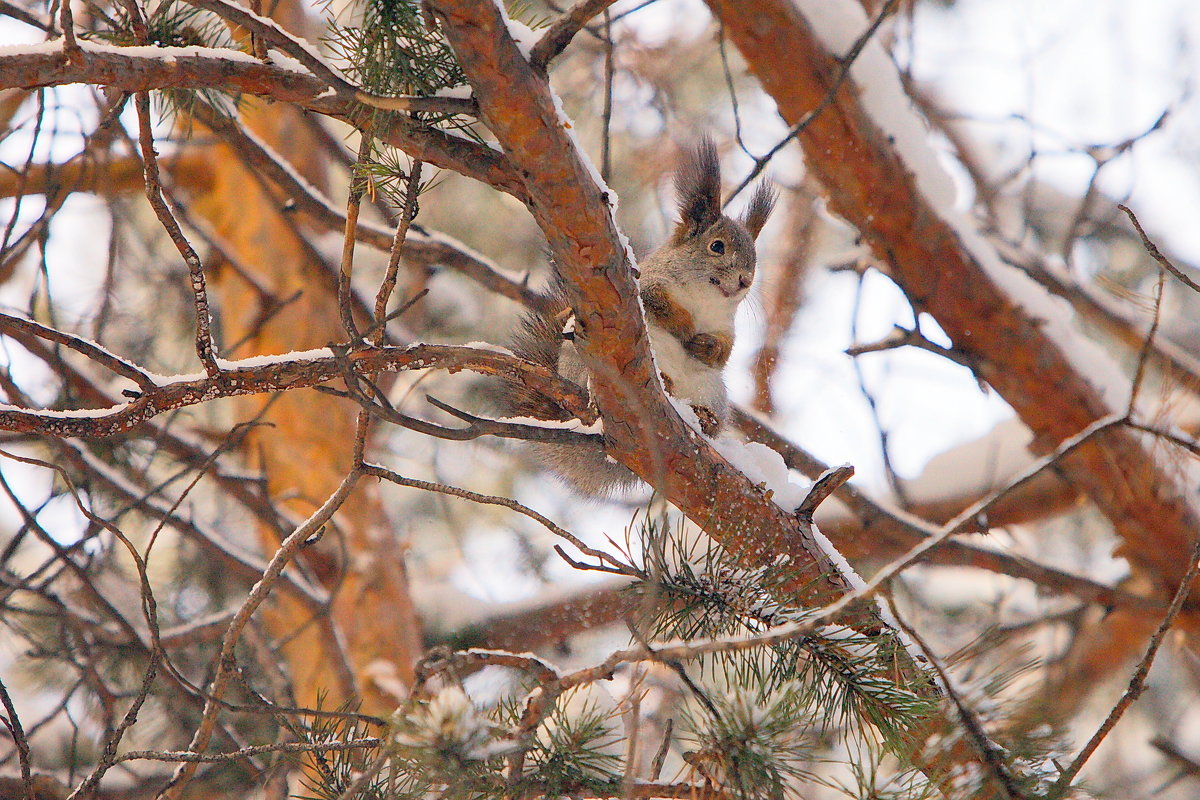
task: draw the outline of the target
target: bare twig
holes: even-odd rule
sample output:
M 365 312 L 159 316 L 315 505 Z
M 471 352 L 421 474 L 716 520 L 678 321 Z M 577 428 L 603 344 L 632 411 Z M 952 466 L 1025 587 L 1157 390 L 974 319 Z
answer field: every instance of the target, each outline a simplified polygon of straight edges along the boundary
M 1193 583 L 1200 572 L 1200 536 L 1197 536 L 1191 550 L 1188 568 L 1183 577 L 1162 621 L 1151 637 L 1146 652 L 1135 670 L 1127 689 L 1101 725 L 1067 768 L 1063 770 L 1047 797 L 1062 797 L 1070 787 L 1075 777 L 1133 702 L 1140 696 L 1145 687 L 1146 680 L 1155 657 L 1166 635 L 1182 609 L 1193 587 Z
M 298 174 L 291 165 L 250 130 L 235 124 L 197 102 L 192 113 L 233 146 L 234 151 L 251 166 L 268 177 L 301 210 L 326 229 L 344 233 L 347 226 L 346 214 L 334 207 L 333 202 Z M 546 307 L 546 298 L 532 290 L 523 282 L 512 277 L 481 255 L 443 234 L 413 229 L 407 235 L 402 247 L 402 256 L 413 264 L 424 266 L 440 264 L 460 272 L 490 290 L 533 308 Z M 394 234 L 383 226 L 359 219 L 356 230 L 357 239 L 379 250 L 389 251 L 394 241 Z
M 291 103 L 354 125 L 360 119 L 363 105 L 356 99 L 328 92 L 328 83 L 298 68 L 238 58 L 227 49 L 196 47 L 163 47 L 148 55 L 142 48 L 114 48 L 80 40 L 82 63 L 69 62 L 63 51 L 34 48 L 0 55 L 0 88 L 33 88 L 81 83 L 110 86 L 130 93 L 168 88 L 220 90 L 253 94 Z M 523 181 L 512 169 L 502 153 L 490 147 L 414 121 L 405 114 L 387 112 L 376 118 L 377 138 L 439 168 L 453 170 L 486 183 L 525 202 L 529 197 Z
M 133 382 L 144 391 L 151 391 L 155 385 L 150 375 L 133 363 L 109 351 L 101 345 L 80 336 L 55 329 L 32 320 L 0 312 L 0 332 L 9 335 L 16 333 L 25 333 L 54 343 L 63 345 L 81 354 Z
M 141 760 L 188 763 L 222 763 L 241 760 L 265 753 L 290 753 L 327 752 L 374 748 L 379 746 L 382 742 L 381 738 L 371 737 L 342 740 L 317 742 L 288 742 L 253 746 L 226 753 L 199 753 L 191 751 L 170 751 L 136 750 L 125 752 L 118 758 L 117 762 Z
M 226 0 L 186 0 L 191 5 L 206 9 L 245 28 L 298 61 L 308 70 L 325 82 L 339 94 L 371 107 L 389 111 L 412 112 L 429 111 L 439 113 L 475 115 L 478 107 L 472 100 L 459 98 L 425 97 L 380 97 L 357 87 L 338 70 L 323 59 L 311 45 L 288 32 L 272 19 L 260 15 L 251 10 Z
M 1156 601 L 1104 585 L 1097 582 L 1006 553 L 951 539 L 925 555 L 931 563 L 967 565 L 1025 579 L 1058 592 L 1067 592 L 1088 601 L 1110 606 L 1143 610 L 1162 608 Z M 844 483 L 834 493 L 860 520 L 863 528 L 881 539 L 871 550 L 872 555 L 901 547 L 907 548 L 937 534 L 937 527 L 898 509 L 893 509 L 874 500 L 851 483 Z M 732 423 L 751 440 L 766 445 L 780 454 L 787 465 L 815 479 L 828 470 L 828 466 L 785 439 L 765 424 L 739 408 L 734 408 Z M 1012 488 L 1004 487 L 992 503 L 1012 494 Z
M 899 0 L 887 0 L 871 22 L 846 53 L 839 57 L 840 66 L 822 100 L 791 127 L 784 137 L 761 157 L 755 159 L 755 164 L 749 173 L 725 199 L 726 205 L 730 202 L 757 178 L 780 150 L 801 133 L 824 111 L 835 102 L 838 93 L 848 77 L 856 60 L 885 19 L 893 13 L 899 4 Z
M 1133 211 L 1123 203 L 1116 206 L 1127 215 L 1134 226 L 1147 252 L 1166 270 L 1178 280 L 1194 291 L 1200 292 L 1200 285 L 1184 273 L 1162 254 L 1158 248 L 1145 232 Z
M 135 98 L 139 128 L 139 139 L 145 174 L 145 189 L 147 197 L 158 218 L 187 265 L 196 315 L 195 347 L 197 354 L 209 376 L 218 375 L 221 371 L 216 359 L 216 349 L 211 330 L 211 314 L 209 308 L 204 271 L 199 256 L 184 235 L 163 197 L 150 119 L 149 94 L 140 91 Z
M 1152 322 L 1138 356 L 1134 377 L 1130 391 L 1130 396 L 1126 412 L 1126 417 L 1132 419 L 1135 412 L 1138 396 L 1146 374 L 1146 370 L 1160 324 L 1165 285 L 1166 271 L 1159 269 L 1155 292 Z
M 5 714 L 0 721 L 9 732 L 17 749 L 21 778 L 27 800 L 35 800 L 35 793 L 30 763 L 30 748 L 23 727 L 9 693 L 2 680 L 0 680 L 0 701 L 4 704 Z
M 968 739 L 976 750 L 992 775 L 996 786 L 1001 789 L 1008 800 L 1024 800 L 1024 796 L 1011 775 L 1000 748 L 987 734 L 979 718 L 968 706 L 940 661 L 915 629 L 904 620 L 889 597 L 887 601 L 897 625 L 907 634 L 920 649 L 938 676 L 941 687 L 948 697 L 968 735 Z
M 537 71 L 545 73 L 549 62 L 563 51 L 575 36 L 588 22 L 611 6 L 617 0 L 580 0 L 551 24 L 542 37 L 531 49 L 529 56 L 529 64 Z
M 634 576 L 639 574 L 635 569 L 621 562 L 605 552 L 597 550 L 588 546 L 572 534 L 538 512 L 516 501 L 506 497 L 487 495 L 456 487 L 406 477 L 382 466 L 368 463 L 362 467 L 363 474 L 387 480 L 395 484 L 458 497 L 482 504 L 501 506 L 517 512 L 534 520 L 559 537 L 565 540 L 581 552 L 613 567 L 623 574 Z
M 188 749 L 192 752 L 201 753 L 207 748 L 220 706 L 220 701 L 232 677 L 234 665 L 234 649 L 243 629 L 252 615 L 268 596 L 274 584 L 286 566 L 305 543 L 325 525 L 347 499 L 361 473 L 352 470 L 319 509 L 282 541 L 259 581 L 251 591 L 226 630 L 216 664 L 216 672 L 211 681 L 203 713 Z M 181 764 L 159 795 L 160 800 L 176 800 L 195 772 L 196 762 L 186 762 Z
M 846 354 L 855 357 L 868 353 L 886 351 L 908 346 L 915 347 L 940 356 L 969 369 L 974 374 L 979 375 L 979 365 L 977 360 L 957 349 L 936 344 L 927 338 L 918 328 L 908 329 L 896 324 L 890 334 L 882 340 L 872 343 L 852 345 L 845 350 Z
M 399 222 L 394 237 L 384 278 L 377 294 L 374 309 L 375 329 L 373 338 L 369 337 L 373 344 L 379 345 L 383 337 L 387 316 L 386 310 L 388 301 L 396 286 L 403 245 L 405 241 L 417 209 L 417 197 L 421 187 L 421 176 L 422 162 L 414 159 L 406 179 L 406 189 Z
M 794 513 L 811 518 L 813 513 L 822 502 L 853 477 L 855 470 L 853 466 L 846 464 L 825 471 L 813 484 L 805 497 Z
M 519 440 L 591 446 L 604 442 L 602 435 L 563 428 L 548 427 L 481 418 L 450 406 L 430 396 L 426 396 L 427 401 L 444 412 L 470 423 L 466 428 L 450 428 L 406 415 L 390 406 L 373 403 L 361 392 L 342 393 L 334 389 L 325 389 L 329 393 L 348 396 L 361 404 L 372 414 L 384 420 L 421 433 L 443 439 L 455 441 L 467 441 L 486 436 Z
M 372 132 L 369 128 L 359 132 L 360 140 L 357 158 L 351 173 L 351 182 L 348 196 L 337 290 L 337 297 L 339 316 L 343 327 L 352 342 L 357 342 L 361 337 L 353 313 L 352 294 L 353 263 L 358 220 L 362 197 L 367 187 L 367 181 L 363 176 L 355 173 L 369 157 L 372 150 Z
M 164 412 L 225 397 L 274 392 L 318 385 L 344 376 L 347 366 L 357 375 L 416 369 L 442 368 L 453 371 L 467 369 L 484 374 L 509 376 L 526 383 L 590 425 L 597 417 L 578 387 L 547 369 L 503 352 L 462 346 L 417 344 L 406 347 L 366 347 L 338 357 L 328 348 L 280 356 L 275 362 L 254 358 L 241 362 L 228 362 L 221 375 L 210 377 L 180 376 L 171 380 L 161 379 L 156 388 L 127 403 L 99 411 L 67 412 L 0 407 L 0 430 L 61 436 L 95 438 L 121 434 Z

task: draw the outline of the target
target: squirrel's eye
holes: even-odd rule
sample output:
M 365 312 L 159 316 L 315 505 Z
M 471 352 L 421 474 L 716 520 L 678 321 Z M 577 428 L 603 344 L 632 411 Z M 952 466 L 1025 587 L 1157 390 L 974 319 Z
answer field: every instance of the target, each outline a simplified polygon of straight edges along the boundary
M 720 280 L 716 277 L 710 277 L 709 281 L 712 285 L 719 286 L 720 284 Z
M 719 239 L 715 239 L 710 243 L 709 248 L 712 252 L 719 255 L 724 254 L 725 250 L 725 242 Z

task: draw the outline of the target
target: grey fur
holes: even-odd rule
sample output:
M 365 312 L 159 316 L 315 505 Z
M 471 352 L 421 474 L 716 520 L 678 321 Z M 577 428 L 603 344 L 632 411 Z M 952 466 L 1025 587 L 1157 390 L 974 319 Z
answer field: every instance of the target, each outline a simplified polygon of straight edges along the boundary
M 715 144 L 706 136 L 683 161 L 676 175 L 680 220 L 671 239 L 641 263 L 641 292 L 663 286 L 698 318 L 727 312 L 728 337 L 732 338 L 732 312 L 743 297 L 756 268 L 755 238 L 774 206 L 774 191 L 760 186 L 741 221 L 721 214 L 720 171 Z M 562 321 L 569 306 L 560 278 L 556 273 L 547 289 L 548 309 L 527 314 L 509 346 L 518 356 L 554 370 L 587 391 L 589 376 L 573 343 L 563 337 Z M 526 445 L 545 466 L 581 494 L 602 497 L 637 484 L 638 479 L 630 470 L 610 459 L 601 447 L 531 443 Z M 562 422 L 574 417 L 546 397 L 513 380 L 506 381 L 502 391 L 502 413 Z M 693 376 L 712 389 L 711 396 L 702 406 L 722 423 L 727 413 L 722 371 L 675 353 L 675 376 L 691 380 Z M 660 369 L 667 370 L 667 354 L 656 349 Z M 651 324 L 651 334 L 670 338 L 661 325 Z M 696 408 L 695 397 L 677 394 Z

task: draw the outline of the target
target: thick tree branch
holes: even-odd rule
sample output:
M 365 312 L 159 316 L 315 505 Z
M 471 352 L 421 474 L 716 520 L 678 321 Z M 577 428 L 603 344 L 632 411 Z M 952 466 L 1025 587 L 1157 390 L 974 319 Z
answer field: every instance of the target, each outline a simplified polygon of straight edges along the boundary
M 369 108 L 353 98 L 336 95 L 324 80 L 289 65 L 265 64 L 245 53 L 231 49 L 191 47 L 157 47 L 152 54 L 141 48 L 123 48 L 81 41 L 77 59 L 68 59 L 65 51 L 37 48 L 0 55 L 0 88 L 34 88 L 82 83 L 110 86 L 130 93 L 160 89 L 213 89 L 257 95 L 297 105 L 353 124 Z M 374 133 L 384 141 L 429 164 L 461 173 L 525 200 L 523 181 L 511 171 L 500 153 L 484 145 L 419 124 L 401 113 L 382 114 Z
M 725 462 L 698 434 L 686 425 L 666 399 L 650 356 L 644 322 L 638 303 L 630 255 L 616 227 L 607 199 L 584 155 L 577 148 L 544 77 L 531 67 L 509 36 L 505 20 L 494 5 L 463 0 L 432 0 L 431 5 L 472 84 L 483 118 L 499 140 L 514 167 L 526 178 L 530 209 L 548 241 L 578 323 L 577 343 L 592 373 L 591 389 L 603 416 L 609 453 L 664 493 L 667 498 L 738 557 L 752 564 L 774 563 L 780 553 L 790 554 L 798 572 L 792 586 L 795 602 L 812 605 L 845 595 L 850 585 L 816 541 L 809 527 L 771 501 L 767 493 Z
M 1008 401 L 1035 434 L 1035 445 L 1043 452 L 1115 411 L 1111 403 L 1064 343 L 1047 332 L 1047 321 L 1020 303 L 998 279 L 999 263 L 981 263 L 991 255 L 982 243 L 970 246 L 919 187 L 913 172 L 887 134 L 865 108 L 851 78 L 832 103 L 799 134 L 810 168 L 828 193 L 830 208 L 855 226 L 919 309 L 931 313 L 960 350 L 979 360 L 982 375 Z M 1124 426 L 1113 426 L 1075 450 L 1061 465 L 1069 479 L 1079 485 L 1108 517 L 1124 541 L 1119 552 L 1149 576 L 1164 595 L 1172 595 L 1184 572 L 1189 532 L 1200 528 L 1200 516 L 1182 491 L 1173 472 L 1158 460 L 1145 441 Z M 787 122 L 799 121 L 822 100 L 842 69 L 839 58 L 828 50 L 798 6 L 788 0 L 708 0 Z

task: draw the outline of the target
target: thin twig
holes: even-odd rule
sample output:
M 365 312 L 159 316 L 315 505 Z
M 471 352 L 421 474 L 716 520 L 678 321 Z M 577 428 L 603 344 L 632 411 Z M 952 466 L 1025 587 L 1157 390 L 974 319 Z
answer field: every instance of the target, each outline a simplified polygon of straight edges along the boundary
M 1176 278 L 1194 291 L 1200 292 L 1200 285 L 1185 274 L 1168 259 L 1162 253 L 1145 232 L 1133 211 L 1123 203 L 1116 206 L 1129 217 L 1137 232 L 1145 249 L 1159 264 Z
M 612 24 L 610 11 L 606 8 L 603 13 L 604 27 L 604 100 L 601 118 L 602 129 L 601 176 L 606 183 L 610 182 L 612 169 L 611 158 L 612 143 L 611 138 L 611 127 L 613 107 L 613 84 L 615 71 L 614 64 L 615 47 L 612 35 Z
M 940 661 L 917 631 L 903 619 L 891 599 L 887 597 L 886 601 L 898 626 L 920 649 L 938 676 L 941 687 L 952 703 L 961 723 L 967 732 L 969 740 L 1009 800 L 1023 800 L 1024 796 L 1011 775 L 999 747 L 987 734 L 977 716 L 967 705 Z
M 190 751 L 169 751 L 137 750 L 124 753 L 117 759 L 118 763 L 127 761 L 142 760 L 169 762 L 214 763 L 225 763 L 244 759 L 265 753 L 287 753 L 326 752 L 373 748 L 378 746 L 384 741 L 376 736 L 344 740 L 317 742 L 289 742 L 246 747 L 233 752 L 203 754 Z
M 844 56 L 839 57 L 840 66 L 829 88 L 819 104 L 801 118 L 787 133 L 782 139 L 761 157 L 757 158 L 751 171 L 725 199 L 726 206 L 759 176 L 776 154 L 794 138 L 804 131 L 823 111 L 833 104 L 840 89 L 849 76 L 851 69 L 858 57 L 884 21 L 898 6 L 900 0 L 887 0 L 870 24 L 854 43 Z
M 557 536 L 564 539 L 581 552 L 600 561 L 608 564 L 627 575 L 637 576 L 641 573 L 604 552 L 589 547 L 575 536 L 538 512 L 512 499 L 500 496 L 487 495 L 456 487 L 406 477 L 380 465 L 368 463 L 362 466 L 362 474 L 383 479 L 399 485 L 458 497 L 482 504 L 501 506 L 517 512 L 535 520 Z
M 430 111 L 438 113 L 477 115 L 477 106 L 472 100 L 459 98 L 423 97 L 382 97 L 366 91 L 350 82 L 341 72 L 331 65 L 307 42 L 289 33 L 273 20 L 226 0 L 186 0 L 191 5 L 208 10 L 245 28 L 298 61 L 314 75 L 327 83 L 338 94 L 355 100 L 365 105 L 382 110 L 404 112 Z
M 33 320 L 0 312 L 0 331 L 10 335 L 15 332 L 29 334 L 48 341 L 66 346 L 138 385 L 143 390 L 152 390 L 156 385 L 150 375 L 135 364 L 113 353 L 97 343 L 80 336 L 43 325 Z
M 1191 591 L 1193 583 L 1200 572 L 1200 535 L 1198 535 L 1191 551 L 1189 564 L 1163 619 L 1151 638 L 1145 654 L 1139 663 L 1125 692 L 1098 729 L 1072 762 L 1062 773 L 1046 796 L 1051 797 L 1063 797 L 1075 777 L 1126 711 L 1144 690 L 1146 680 L 1155 657 L 1168 631 L 1182 609 Z
M 367 186 L 367 180 L 362 176 L 354 173 L 368 158 L 372 150 L 372 138 L 370 130 L 359 130 L 360 142 L 357 158 L 352 173 L 352 177 L 348 196 L 339 273 L 338 278 L 338 303 L 339 315 L 344 329 L 352 342 L 360 341 L 361 335 L 354 320 L 352 303 L 353 289 L 352 285 L 354 250 L 357 233 L 357 226 L 362 196 Z
M 258 583 L 253 588 L 226 630 L 216 664 L 216 673 L 212 679 L 202 716 L 188 749 L 201 754 L 208 746 L 220 707 L 219 703 L 231 679 L 234 666 L 234 649 L 243 629 L 252 615 L 265 600 L 284 569 L 305 543 L 325 525 L 345 501 L 362 473 L 351 471 L 320 508 L 285 538 L 272 558 Z M 182 763 L 158 796 L 162 800 L 177 800 L 195 772 L 196 762 Z
M 139 129 L 139 139 L 144 169 L 146 195 L 160 222 L 187 265 L 196 316 L 195 347 L 198 356 L 209 376 L 220 374 L 220 368 L 216 360 L 216 349 L 211 330 L 211 317 L 203 268 L 200 258 L 185 236 L 170 210 L 162 194 L 157 156 L 154 146 L 150 115 L 149 95 L 145 92 L 138 92 L 135 98 Z
M 17 749 L 21 778 L 27 800 L 35 800 L 35 792 L 30 762 L 30 747 L 15 707 L 8 691 L 2 680 L 0 680 L 0 700 L 3 704 L 6 714 L 0 720 L 9 732 Z
M 1164 295 L 1166 271 L 1159 268 L 1156 286 L 1152 322 L 1139 353 L 1126 412 L 1126 418 L 1132 418 L 1134 414 L 1138 396 L 1146 374 L 1146 369 L 1153 347 L 1161 320 L 1161 314 Z
M 369 340 L 376 345 L 381 343 L 385 328 L 387 303 L 397 283 L 399 266 L 402 255 L 402 249 L 417 209 L 417 196 L 421 188 L 420 184 L 422 165 L 420 160 L 414 159 L 406 180 L 406 189 L 400 217 L 389 256 L 389 260 L 384 277 L 376 297 L 374 309 L 375 327 Z
M 899 325 L 894 325 L 892 332 L 882 339 L 872 343 L 851 345 L 844 351 L 847 355 L 855 357 L 868 353 L 887 351 L 909 346 L 918 348 L 942 357 L 967 368 L 975 375 L 979 375 L 979 362 L 969 355 L 955 348 L 943 346 L 931 341 L 917 328 L 909 329 Z

